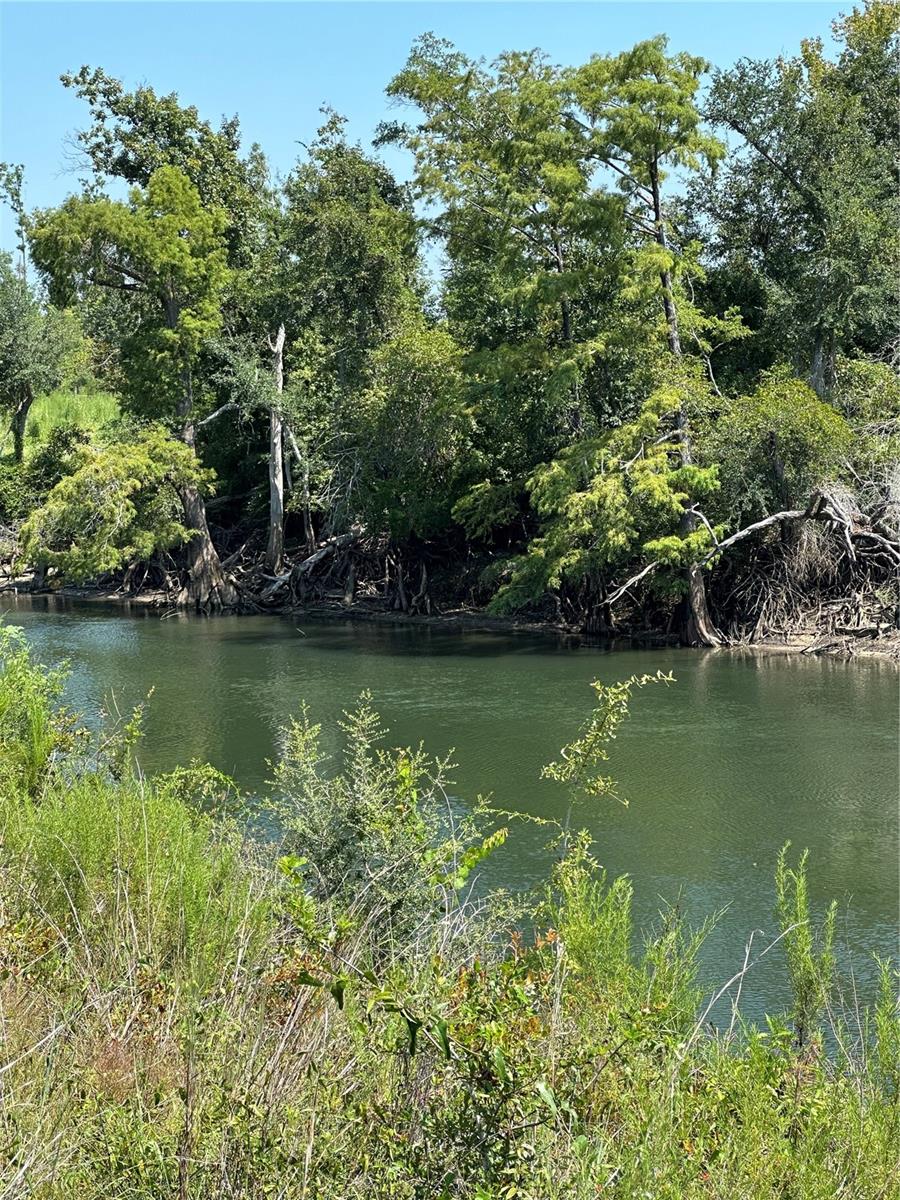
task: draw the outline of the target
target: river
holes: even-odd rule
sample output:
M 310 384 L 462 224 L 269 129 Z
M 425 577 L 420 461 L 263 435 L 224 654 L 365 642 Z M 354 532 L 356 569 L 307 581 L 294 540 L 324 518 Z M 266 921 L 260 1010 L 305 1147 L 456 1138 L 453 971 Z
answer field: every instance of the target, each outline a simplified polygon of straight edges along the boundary
M 850 662 L 788 655 L 685 651 L 669 648 L 614 650 L 579 645 L 551 636 L 450 631 L 444 628 L 275 617 L 161 617 L 157 612 L 4 597 L 7 621 L 22 625 L 43 661 L 69 660 L 68 701 L 89 714 L 112 692 L 122 712 L 151 694 L 139 758 L 148 773 L 200 758 L 232 774 L 251 792 L 264 782 L 279 728 L 304 699 L 333 742 L 335 722 L 363 689 L 370 689 L 395 745 L 423 742 L 434 755 L 454 751 L 454 792 L 462 804 L 489 791 L 498 806 L 566 821 L 570 803 L 560 787 L 539 779 L 540 769 L 575 733 L 591 708 L 590 680 L 616 681 L 637 672 L 672 671 L 677 683 L 639 692 L 608 764 L 629 807 L 608 799 L 576 802 L 568 819 L 594 834 L 598 859 L 612 872 L 633 876 L 638 927 L 648 928 L 663 905 L 677 903 L 694 923 L 725 909 L 702 954 L 704 980 L 721 983 L 740 968 L 749 934 L 760 949 L 774 936 L 772 870 L 784 841 L 810 851 L 810 895 L 818 914 L 832 897 L 838 900 L 844 972 L 850 959 L 863 992 L 872 986 L 871 954 L 893 955 L 897 947 L 898 883 L 898 670 L 877 659 Z M 521 822 L 485 869 L 488 882 L 517 888 L 533 884 L 548 874 L 547 831 Z M 776 950 L 747 975 L 742 1003 L 757 1018 L 785 1002 Z

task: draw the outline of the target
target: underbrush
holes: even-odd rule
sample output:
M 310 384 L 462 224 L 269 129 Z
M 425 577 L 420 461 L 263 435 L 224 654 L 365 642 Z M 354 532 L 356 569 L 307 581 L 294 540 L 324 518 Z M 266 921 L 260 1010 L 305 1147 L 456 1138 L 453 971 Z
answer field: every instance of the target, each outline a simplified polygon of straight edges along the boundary
M 897 1194 L 900 1035 L 889 967 L 876 1006 L 847 1022 L 835 998 L 830 924 L 810 925 L 804 861 L 781 857 L 773 891 L 794 999 L 792 1011 L 761 1029 L 745 1026 L 735 1008 L 729 1027 L 714 1029 L 695 965 L 701 937 L 670 917 L 636 950 L 629 883 L 598 872 L 586 838 L 557 831 L 548 883 L 531 897 L 476 896 L 471 887 L 480 861 L 500 847 L 515 819 L 478 804 L 461 820 L 446 797 L 445 768 L 418 751 L 391 750 L 367 698 L 344 722 L 345 753 L 329 761 L 306 714 L 285 730 L 269 799 L 280 844 L 249 843 L 236 820 L 240 802 L 233 783 L 210 768 L 193 766 L 151 781 L 138 776 L 130 759 L 139 719 L 91 736 L 59 709 L 60 675 L 35 665 L 15 630 L 0 631 L 0 1041 L 0 1196 L 104 1200 L 231 1197 L 528 1200 L 620 1198 L 887 1197 Z M 613 786 L 600 772 L 607 745 L 639 680 L 598 691 L 593 718 L 548 774 L 599 797 Z M 721 994 L 737 995 L 741 974 Z

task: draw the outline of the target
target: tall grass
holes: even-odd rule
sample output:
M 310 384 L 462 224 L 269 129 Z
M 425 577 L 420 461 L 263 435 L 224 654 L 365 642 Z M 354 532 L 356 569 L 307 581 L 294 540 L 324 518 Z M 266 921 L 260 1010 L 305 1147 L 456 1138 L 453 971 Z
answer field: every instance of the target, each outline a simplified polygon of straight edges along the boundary
M 736 1019 L 729 1030 L 712 1030 L 696 968 L 697 935 L 670 918 L 635 952 L 628 880 L 607 881 L 595 868 L 585 838 L 568 838 L 541 893 L 513 910 L 502 896 L 474 902 L 467 870 L 493 847 L 484 812 L 463 829 L 447 817 L 439 768 L 420 755 L 390 751 L 367 702 L 346 724 L 347 752 L 335 762 L 323 760 L 313 725 L 302 719 L 287 731 L 273 800 L 287 834 L 279 848 L 247 843 L 232 820 L 234 786 L 208 768 L 189 768 L 149 782 L 128 767 L 132 729 L 107 731 L 99 743 L 54 714 L 57 678 L 22 659 L 23 646 L 7 635 L 7 669 L 0 677 L 0 757 L 30 769 L 6 773 L 0 795 L 0 1196 L 118 1200 L 244 1198 L 552 1200 L 597 1198 L 888 1198 L 898 1192 L 898 1026 L 891 971 L 884 969 L 881 1001 L 850 1023 L 842 1016 L 831 981 L 829 930 L 813 930 L 805 898 L 805 863 L 779 865 L 778 902 L 800 994 L 791 1013 L 757 1030 Z
M 26 431 L 26 445 L 32 447 L 43 445 L 53 429 L 66 425 L 75 425 L 83 429 L 91 431 L 99 429 L 119 415 L 119 404 L 115 396 L 105 392 L 88 392 L 76 393 L 66 390 L 59 390 L 36 398 L 29 413 Z

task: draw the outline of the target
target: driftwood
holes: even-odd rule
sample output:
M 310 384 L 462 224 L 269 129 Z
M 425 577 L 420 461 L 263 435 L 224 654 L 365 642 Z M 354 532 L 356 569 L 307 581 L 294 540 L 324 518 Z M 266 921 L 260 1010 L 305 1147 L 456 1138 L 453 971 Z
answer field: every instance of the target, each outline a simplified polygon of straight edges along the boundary
M 349 547 L 359 540 L 359 533 L 349 533 L 332 538 L 300 562 L 294 565 L 287 571 L 275 576 L 271 583 L 260 594 L 260 600 L 269 600 L 285 587 L 292 586 L 314 571 L 317 566 L 340 550 Z

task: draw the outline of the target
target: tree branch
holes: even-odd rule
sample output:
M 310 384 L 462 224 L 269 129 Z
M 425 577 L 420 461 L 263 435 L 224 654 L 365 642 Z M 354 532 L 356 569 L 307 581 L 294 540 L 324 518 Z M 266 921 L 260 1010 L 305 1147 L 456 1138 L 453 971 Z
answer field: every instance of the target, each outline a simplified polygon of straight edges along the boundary
M 704 565 L 712 559 L 734 544 L 762 529 L 789 520 L 796 520 L 812 515 L 809 508 L 801 510 L 783 510 L 750 525 L 721 541 L 701 559 L 700 565 Z
M 201 428 L 210 423 L 226 412 L 238 409 L 239 405 L 232 401 L 224 404 L 203 419 L 196 423 L 195 428 Z
M 633 576 L 618 588 L 606 599 L 606 603 L 610 606 L 617 602 L 628 590 L 642 579 L 657 569 L 660 564 L 658 560 L 654 560 L 639 572 Z
M 819 220 L 823 220 L 825 215 L 819 197 L 810 189 L 795 177 L 788 167 L 773 157 L 751 134 L 749 130 L 734 118 L 728 118 L 727 122 L 747 143 L 754 150 L 788 181 L 798 194 L 805 200 Z

